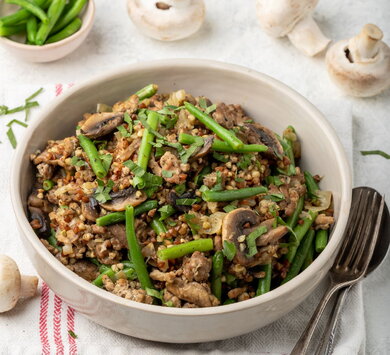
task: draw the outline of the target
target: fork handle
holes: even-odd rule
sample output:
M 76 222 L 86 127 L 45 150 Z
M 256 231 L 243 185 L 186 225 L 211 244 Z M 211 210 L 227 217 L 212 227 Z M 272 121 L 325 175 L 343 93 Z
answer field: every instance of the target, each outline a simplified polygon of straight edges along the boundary
M 316 355 L 324 354 L 322 355 L 328 355 L 332 354 L 334 345 L 336 330 L 342 307 L 344 304 L 349 292 L 353 285 L 344 288 L 337 293 L 336 298 L 335 305 L 331 315 L 331 318 L 328 323 L 324 332 L 325 335 L 322 337 L 320 343 L 317 348 Z M 327 342 L 326 346 L 324 350 L 326 340 Z
M 342 287 L 340 284 L 331 283 L 327 290 L 323 296 L 308 324 L 292 351 L 289 355 L 304 355 L 307 353 L 310 342 L 319 321 L 325 309 L 327 304 L 335 292 Z

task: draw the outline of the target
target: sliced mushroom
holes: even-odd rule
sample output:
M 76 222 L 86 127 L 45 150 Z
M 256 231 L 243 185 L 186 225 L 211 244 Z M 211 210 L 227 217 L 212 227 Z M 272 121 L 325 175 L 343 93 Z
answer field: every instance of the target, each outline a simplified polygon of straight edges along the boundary
M 51 231 L 50 224 L 47 214 L 44 213 L 40 208 L 29 206 L 30 218 L 30 223 L 32 227 L 37 233 L 40 237 L 46 238 L 50 235 Z
M 191 158 L 190 160 L 195 160 L 199 158 L 201 158 L 207 155 L 211 150 L 213 141 L 214 141 L 214 136 L 209 136 L 204 139 L 204 143 L 203 146 L 198 149 Z
M 33 189 L 33 190 L 29 196 L 28 201 L 28 206 L 35 207 L 42 210 L 43 212 L 48 213 L 52 211 L 52 209 L 50 203 L 46 200 L 38 197 L 37 195 L 38 193 L 36 189 Z
M 124 224 L 114 224 L 107 227 L 106 227 L 108 232 L 111 237 L 112 238 L 116 239 L 118 249 L 128 249 L 128 245 L 127 240 L 125 226 Z M 112 243 L 115 249 L 115 243 L 111 240 Z
M 112 132 L 116 128 L 124 122 L 124 113 L 112 112 L 104 112 L 100 113 L 96 113 L 91 115 L 82 125 L 80 129 L 81 134 L 93 139 L 101 137 L 106 135 Z
M 127 205 L 136 206 L 140 204 L 145 201 L 147 197 L 145 193 L 136 189 L 129 187 L 129 188 L 121 190 L 117 192 L 111 192 L 110 195 L 111 199 L 105 203 L 101 203 L 100 206 L 107 210 L 112 211 L 124 211 Z
M 241 236 L 246 236 L 258 227 L 263 226 L 267 227 L 267 232 L 262 235 L 257 239 L 256 244 L 259 246 L 265 246 L 274 243 L 286 234 L 288 230 L 286 226 L 280 226 L 273 229 L 274 219 L 270 219 L 260 223 L 260 217 L 252 210 L 243 208 L 239 208 L 232 211 L 227 214 L 223 221 L 222 228 L 222 239 L 234 243 L 236 247 L 236 254 L 234 260 L 235 263 L 248 267 L 252 267 L 264 263 L 264 257 L 263 253 L 260 249 L 257 254 L 251 257 L 246 256 L 246 250 L 241 250 L 240 244 L 243 244 L 237 239 Z
M 284 154 L 283 149 L 278 139 L 273 131 L 256 123 L 257 124 L 248 124 L 244 125 L 243 133 L 246 137 L 248 142 L 252 144 L 264 144 L 269 148 L 267 152 L 264 153 L 280 159 Z
M 88 204 L 83 202 L 81 205 L 82 213 L 85 218 L 90 221 L 95 222 L 96 220 L 99 216 L 99 204 L 95 198 L 91 197 L 90 196 Z

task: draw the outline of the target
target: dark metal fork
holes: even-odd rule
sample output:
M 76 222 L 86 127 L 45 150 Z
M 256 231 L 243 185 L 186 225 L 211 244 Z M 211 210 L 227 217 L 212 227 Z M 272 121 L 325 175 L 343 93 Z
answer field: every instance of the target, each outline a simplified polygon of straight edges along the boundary
M 316 327 L 327 304 L 335 292 L 344 287 L 354 284 L 363 278 L 373 254 L 379 232 L 384 209 L 384 199 L 379 193 L 372 189 L 368 189 L 364 188 L 356 188 L 353 190 L 351 210 L 346 229 L 344 239 L 339 252 L 333 265 L 330 271 L 330 284 L 322 299 L 310 320 L 308 325 L 292 351 L 290 355 L 302 355 L 306 354 L 312 337 Z

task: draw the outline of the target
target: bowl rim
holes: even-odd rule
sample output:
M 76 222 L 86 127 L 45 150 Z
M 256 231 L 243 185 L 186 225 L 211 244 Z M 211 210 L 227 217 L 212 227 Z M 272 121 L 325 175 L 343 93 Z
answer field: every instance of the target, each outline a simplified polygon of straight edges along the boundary
M 81 36 L 86 32 L 89 32 L 93 25 L 95 16 L 96 9 L 95 5 L 94 0 L 88 0 L 88 3 L 82 15 L 82 25 L 79 30 L 70 36 L 60 41 L 40 46 L 36 45 L 30 45 L 23 43 L 18 42 L 13 40 L 6 37 L 0 37 L 0 41 L 5 45 L 16 48 L 29 51 L 36 52 L 41 52 L 50 49 L 52 49 L 66 45 Z
M 42 111 L 39 116 L 33 121 L 17 149 L 11 171 L 10 189 L 13 208 L 20 230 L 24 234 L 39 256 L 54 268 L 59 276 L 74 284 L 86 291 L 105 301 L 109 301 L 122 307 L 127 307 L 142 311 L 173 316 L 200 316 L 224 314 L 252 308 L 288 294 L 317 274 L 336 253 L 341 241 L 348 217 L 351 200 L 352 188 L 352 183 L 350 167 L 344 150 L 335 131 L 319 110 L 300 94 L 281 82 L 267 75 L 242 66 L 212 60 L 198 59 L 165 59 L 128 65 L 97 76 L 74 86 L 61 95 L 53 99 Z M 308 114 L 317 124 L 332 145 L 335 152 L 334 157 L 341 172 L 341 179 L 340 214 L 328 245 L 309 267 L 289 282 L 263 295 L 245 301 L 219 307 L 210 307 L 190 309 L 164 307 L 140 303 L 122 298 L 93 285 L 70 270 L 56 260 L 41 242 L 32 229 L 27 219 L 24 211 L 20 188 L 21 184 L 20 170 L 26 156 L 28 144 L 39 123 L 43 122 L 54 108 L 79 90 L 94 87 L 103 81 L 126 75 L 130 75 L 140 70 L 168 69 L 173 67 L 210 69 L 233 72 L 241 76 L 246 76 L 261 82 L 271 87 L 282 95 L 288 96 Z

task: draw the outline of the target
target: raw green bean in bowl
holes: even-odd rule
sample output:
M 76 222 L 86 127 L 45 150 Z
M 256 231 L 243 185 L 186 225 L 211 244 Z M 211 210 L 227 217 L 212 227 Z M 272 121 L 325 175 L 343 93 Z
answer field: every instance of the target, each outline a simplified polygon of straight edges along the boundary
M 275 132 L 261 124 L 261 119 L 248 116 L 244 108 L 235 103 L 212 102 L 205 96 L 195 96 L 183 89 L 161 94 L 156 84 L 150 84 L 116 103 L 97 103 L 96 111 L 85 113 L 74 127 L 74 134 L 58 140 L 50 140 L 42 151 L 31 152 L 31 160 L 36 169 L 36 178 L 27 202 L 30 224 L 47 249 L 68 268 L 97 287 L 120 297 L 143 303 L 165 307 L 190 308 L 222 306 L 258 297 L 288 282 L 309 266 L 327 246 L 329 229 L 334 225 L 332 191 L 321 190 L 321 177 L 314 171 L 305 171 L 300 167 L 301 149 L 300 133 L 291 124 L 281 132 Z
M 67 55 L 76 49 L 84 40 L 90 31 L 92 27 L 94 19 L 95 9 L 93 0 L 6 0 L 0 3 L 0 43 L 16 55 L 25 60 L 35 62 L 47 62 L 59 59 Z

